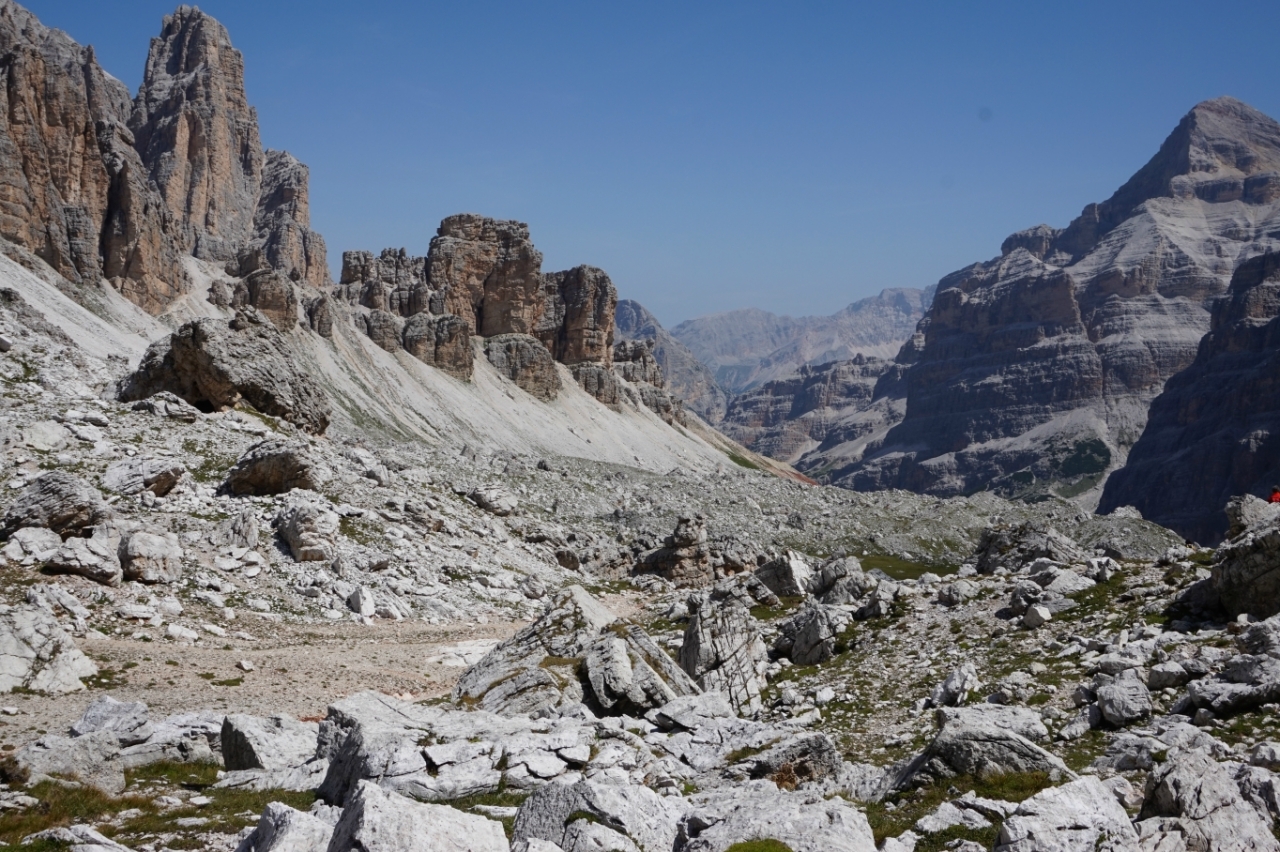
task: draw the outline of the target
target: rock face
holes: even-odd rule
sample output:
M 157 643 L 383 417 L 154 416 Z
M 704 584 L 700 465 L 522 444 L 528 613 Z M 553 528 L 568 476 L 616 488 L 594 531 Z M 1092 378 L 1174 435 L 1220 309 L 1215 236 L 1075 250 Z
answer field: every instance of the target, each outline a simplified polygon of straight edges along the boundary
M 475 333 L 485 337 L 512 333 L 533 334 L 544 311 L 540 268 L 542 257 L 531 242 L 527 225 L 517 222 L 491 219 L 473 214 L 460 214 L 444 219 L 431 243 L 427 259 L 427 275 L 433 290 L 440 291 L 443 312 L 460 316 Z
M 296 361 L 279 332 L 266 318 L 251 308 L 242 310 L 229 322 L 210 318 L 195 320 L 184 325 L 167 338 L 150 345 L 137 370 L 122 382 L 118 396 L 124 401 L 142 399 L 165 390 L 206 411 L 233 407 L 243 399 L 264 414 L 282 418 L 316 434 L 323 433 L 329 422 L 330 405 L 323 391 L 311 376 L 296 366 Z
M 97 675 L 97 666 L 77 648 L 72 638 L 62 630 L 53 614 L 37 605 L 0 606 L 0 692 L 8 693 L 19 687 L 47 693 L 66 693 L 85 689 L 80 679 Z
M 549 273 L 543 276 L 544 300 L 543 314 L 536 328 L 536 334 L 557 361 L 570 365 L 593 361 L 608 366 L 612 359 L 614 316 L 617 304 L 617 291 L 606 273 L 596 267 L 580 266 L 564 272 Z
M 293 281 L 319 288 L 329 285 L 331 281 L 327 263 L 327 250 L 323 237 L 310 229 L 309 202 L 309 169 L 286 151 L 266 150 L 260 192 L 253 222 L 254 239 L 249 249 L 261 251 L 267 265 Z
M 912 334 L 930 300 L 929 292 L 912 289 L 891 289 L 851 304 L 832 316 L 792 318 L 753 309 L 726 312 L 686 321 L 673 328 L 671 334 L 690 349 L 701 362 L 711 367 L 720 386 L 730 393 L 740 393 L 770 380 L 788 377 L 804 365 L 816 365 L 863 356 L 890 358 Z
M 722 420 L 729 397 L 717 383 L 713 372 L 694 355 L 687 347 L 668 332 L 647 309 L 634 300 L 619 300 L 615 314 L 615 333 L 620 342 L 653 340 L 652 353 L 665 378 L 666 388 L 702 418 L 713 425 Z M 615 347 L 615 364 L 619 362 L 618 347 Z M 623 377 L 630 381 L 636 381 L 623 372 Z
M 665 375 L 655 356 L 656 339 L 650 338 L 642 340 L 624 340 L 614 345 L 613 354 L 613 370 L 616 375 L 630 384 L 640 398 L 640 402 L 669 423 L 687 424 L 683 400 L 673 396 L 668 390 Z
M 580 586 L 571 586 L 555 597 L 542 617 L 501 644 L 464 673 L 453 690 L 454 701 L 504 715 L 531 713 L 577 702 L 591 702 L 604 712 L 642 714 L 681 696 L 697 694 L 700 689 L 639 628 L 615 617 Z
M 0 6 L 0 50 L 6 105 L 0 112 L 0 235 L 38 255 L 69 281 L 93 283 L 105 277 L 130 300 L 154 314 L 187 289 L 189 283 L 177 250 L 178 228 L 159 194 L 148 183 L 149 173 L 134 146 L 134 135 L 128 128 L 132 104 L 126 87 L 99 68 L 93 49 L 79 46 L 62 32 L 44 27 L 34 16 L 14 2 Z
M 1211 578 L 1213 589 L 1223 607 L 1232 614 L 1246 613 L 1264 618 L 1280 613 L 1280 570 L 1280 520 L 1274 516 L 1254 526 L 1243 530 L 1221 546 L 1215 554 Z
M 882 445 L 846 471 L 834 471 L 832 481 L 861 491 L 897 487 L 940 496 L 989 488 L 1006 495 L 1031 496 L 1048 493 L 1095 499 L 1106 476 L 1121 464 L 1146 424 L 1148 409 L 1168 379 L 1192 364 L 1200 339 L 1210 326 L 1209 303 L 1224 291 L 1239 260 L 1269 249 L 1275 240 L 1266 224 L 1280 204 L 1280 124 L 1236 100 L 1224 98 L 1199 104 L 1184 118 L 1155 156 L 1106 202 L 1089 206 L 1067 229 L 1038 228 L 1010 236 L 997 259 L 971 266 L 943 278 L 929 313 L 896 360 L 908 365 L 905 420 L 886 434 Z
M 816 366 L 802 365 L 797 373 L 785 378 L 770 380 L 732 398 L 718 428 L 747 447 L 774 458 L 792 463 L 804 472 L 818 472 L 836 460 L 846 462 L 851 456 L 860 455 L 870 441 L 883 436 L 887 429 L 901 420 L 905 407 L 899 396 L 885 392 L 880 386 L 883 379 L 896 380 L 903 369 L 891 361 L 857 355 L 854 359 Z
M 460 379 L 470 380 L 473 370 L 473 351 L 468 327 L 461 318 L 451 315 L 436 316 L 426 313 L 413 314 L 406 322 L 402 332 L 403 347 L 410 354 L 422 361 Z
M 1226 298 L 1214 304 L 1210 332 L 1202 339 L 1194 363 L 1168 381 L 1162 394 L 1153 401 L 1145 430 L 1131 451 L 1126 466 L 1109 479 L 1099 509 L 1105 512 L 1126 504 L 1138 508 L 1144 516 L 1199 542 L 1215 544 L 1229 532 L 1223 507 L 1234 494 L 1266 494 L 1280 476 L 1280 393 L 1273 376 L 1280 370 L 1280 253 L 1272 252 L 1248 259 L 1235 270 Z
M 256 112 L 249 106 L 244 88 L 243 56 L 232 47 L 228 32 L 220 23 L 193 7 L 184 6 L 165 18 L 160 35 L 152 40 L 143 79 L 130 124 L 147 167 L 148 176 L 158 187 L 171 217 L 183 225 L 183 250 L 209 260 L 230 260 L 252 228 L 262 178 L 264 158 L 258 132 Z
M 743 601 L 720 589 L 690 597 L 689 604 L 691 617 L 685 632 L 679 654 L 680 665 L 705 691 L 723 693 L 738 712 L 748 714 L 757 712 L 762 706 L 760 694 L 766 684 L 765 676 L 768 665 L 768 651 L 761 636 L 759 626 Z
M 485 351 L 488 361 L 502 374 L 527 393 L 545 402 L 555 399 L 561 387 L 560 379 L 550 352 L 535 338 L 526 334 L 503 334 L 486 340 Z
M 318 490 L 333 474 L 313 455 L 307 442 L 269 439 L 252 446 L 239 458 L 229 473 L 225 485 L 226 490 L 233 494 L 258 496 L 285 493 L 293 489 Z

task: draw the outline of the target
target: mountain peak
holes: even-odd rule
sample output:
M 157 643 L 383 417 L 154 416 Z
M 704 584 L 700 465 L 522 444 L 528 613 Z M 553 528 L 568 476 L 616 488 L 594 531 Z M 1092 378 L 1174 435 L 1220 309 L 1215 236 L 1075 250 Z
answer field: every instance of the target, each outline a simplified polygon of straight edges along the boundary
M 1245 103 L 1227 95 L 1198 103 L 1184 116 L 1153 157 L 1106 201 L 1088 205 L 1055 242 L 1054 247 L 1078 259 L 1091 250 L 1104 235 L 1130 216 L 1139 205 L 1154 198 L 1198 199 L 1209 202 L 1241 201 L 1251 204 L 1267 203 L 1280 197 L 1280 123 Z

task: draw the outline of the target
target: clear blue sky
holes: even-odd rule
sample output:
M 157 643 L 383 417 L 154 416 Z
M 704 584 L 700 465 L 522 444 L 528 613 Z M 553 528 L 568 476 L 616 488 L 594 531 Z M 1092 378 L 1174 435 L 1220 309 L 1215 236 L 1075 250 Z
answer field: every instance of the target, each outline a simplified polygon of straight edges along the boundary
M 1149 158 L 1184 113 L 1200 100 L 1227 93 L 1280 116 L 1280 52 L 1265 46 L 1280 26 L 1280 3 L 1243 0 L 1219 8 L 1191 2 L 984 3 L 722 2 L 407 2 L 403 0 L 210 0 L 200 6 L 223 22 L 246 59 L 248 95 L 259 111 L 265 145 L 288 149 L 311 166 L 313 226 L 325 235 L 335 269 L 343 249 L 401 247 L 423 255 L 441 217 L 464 210 L 528 222 L 549 270 L 588 262 L 608 270 L 624 298 L 640 299 L 667 324 L 709 312 L 752 306 L 789 314 L 828 313 L 886 286 L 926 286 L 955 268 L 996 255 L 1007 233 L 1042 222 L 1064 227 L 1086 203 L 1104 199 Z M 97 48 L 103 67 L 137 90 L 149 41 L 173 4 L 149 0 L 31 0 L 26 4 L 46 22 Z

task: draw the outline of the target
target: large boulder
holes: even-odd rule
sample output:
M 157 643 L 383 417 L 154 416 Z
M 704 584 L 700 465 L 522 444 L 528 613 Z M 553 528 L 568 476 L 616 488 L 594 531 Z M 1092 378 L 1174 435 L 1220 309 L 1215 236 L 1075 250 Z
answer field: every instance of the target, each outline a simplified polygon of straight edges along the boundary
M 1095 777 L 1084 777 L 1058 787 L 1051 787 L 1022 802 L 1014 813 L 1003 822 L 997 842 L 996 852 L 1132 852 L 1139 848 L 1137 834 L 1127 814 L 1118 802 L 1115 794 Z
M 384 790 L 372 782 L 362 781 L 351 796 L 334 831 L 326 852 L 401 852 L 405 850 L 426 849 L 441 852 L 508 852 L 509 845 L 501 823 L 444 805 L 422 803 Z
M 148 584 L 179 582 L 182 577 L 182 567 L 183 551 L 175 533 L 156 534 L 143 531 L 135 531 L 125 535 L 118 550 L 124 578 Z
M 0 692 L 8 693 L 19 687 L 38 692 L 65 693 L 85 689 L 80 679 L 98 675 L 97 666 L 77 648 L 72 638 L 64 632 L 51 612 L 39 606 L 26 604 L 18 606 L 0 606 Z
M 909 786 L 922 778 L 945 779 L 958 775 L 986 776 L 995 774 L 1043 772 L 1060 777 L 1075 777 L 1060 759 L 1037 745 L 1035 741 L 1047 739 L 1047 730 L 1037 714 L 1029 709 L 989 704 L 967 707 L 938 709 L 937 714 L 940 730 L 928 747 L 899 773 L 895 785 L 900 788 Z
M 46 527 L 65 538 L 74 535 L 84 535 L 85 531 L 111 518 L 114 514 L 97 490 L 73 474 L 64 471 L 54 470 L 43 474 L 23 487 L 6 511 L 0 531 L 0 538 L 6 538 L 19 529 L 29 527 Z
M 402 331 L 403 348 L 420 361 L 462 380 L 469 380 L 473 373 L 474 356 L 471 342 L 470 329 L 462 318 L 452 315 L 433 315 L 422 311 L 408 318 Z
M 984 530 L 975 553 L 978 572 L 985 574 L 990 574 L 1001 568 L 1015 573 L 1038 559 L 1048 559 L 1060 564 L 1084 563 L 1087 556 L 1076 543 L 1055 529 L 1031 522 L 1018 525 L 996 524 Z
M 264 414 L 286 420 L 311 433 L 322 434 L 329 423 L 331 408 L 323 389 L 313 377 L 298 366 L 299 360 L 290 350 L 281 332 L 265 317 L 252 308 L 241 309 L 230 322 L 206 317 L 184 324 L 168 338 L 151 344 L 136 371 L 121 382 L 118 392 L 121 401 L 140 400 L 165 390 L 204 410 L 227 409 L 245 401 Z
M 224 719 L 220 738 L 224 763 L 227 770 L 265 769 L 269 770 L 286 769 L 299 766 L 313 758 L 316 754 L 319 725 L 313 722 L 301 722 L 284 715 L 260 717 L 232 713 Z
M 123 792 L 126 782 L 119 740 L 113 731 L 103 730 L 76 737 L 67 737 L 48 734 L 14 752 L 14 759 L 19 767 L 27 772 L 31 784 L 54 778 L 77 780 L 112 795 Z
M 501 334 L 485 340 L 485 351 L 487 359 L 500 373 L 532 396 L 543 401 L 550 401 L 556 398 L 561 387 L 560 378 L 551 353 L 535 338 L 527 334 Z
M 589 780 L 583 780 L 571 785 L 547 785 L 534 792 L 519 809 L 513 830 L 513 840 L 516 844 L 536 839 L 554 843 L 565 849 L 635 849 L 641 852 L 669 852 L 677 847 L 678 827 L 685 808 L 678 797 L 662 797 L 644 786 L 607 784 Z M 575 843 L 584 832 L 605 829 L 593 838 L 595 845 Z
M 1138 669 L 1132 668 L 1120 672 L 1112 681 L 1097 688 L 1097 701 L 1099 710 L 1106 721 L 1117 726 L 1123 726 L 1135 723 L 1150 716 L 1153 710 L 1152 700 L 1149 690 Z
M 123 577 L 123 571 L 120 560 L 121 536 L 112 525 L 102 525 L 94 528 L 92 537 L 87 538 L 71 537 L 45 562 L 45 569 L 54 573 L 75 574 L 109 586 L 119 585 Z
M 754 714 L 762 708 L 761 693 L 767 681 L 768 650 L 762 638 L 758 624 L 743 601 L 726 590 L 718 587 L 709 592 L 691 595 L 688 602 L 690 617 L 679 653 L 680 666 L 703 690 L 723 692 L 739 713 Z
M 103 482 L 104 487 L 119 494 L 134 495 L 146 491 L 150 491 L 157 496 L 165 496 L 176 486 L 186 472 L 186 468 L 181 464 L 172 460 L 147 458 L 122 459 L 110 465 L 104 473 Z
M 273 438 L 256 443 L 244 452 L 229 472 L 224 487 L 231 495 L 260 496 L 284 493 L 296 488 L 317 491 L 332 478 L 332 473 L 317 457 L 307 441 Z
M 793 551 L 788 551 L 783 555 L 770 561 L 756 570 L 755 574 L 770 590 L 780 597 L 794 597 L 806 595 L 813 578 L 813 571 L 801 555 Z
M 294 559 L 300 562 L 329 562 L 336 555 L 335 542 L 340 528 L 340 516 L 328 506 L 326 502 L 314 496 L 292 496 L 288 503 L 277 513 L 274 523 L 281 536 L 289 547 Z
M 1264 797 L 1251 795 L 1258 787 L 1266 786 L 1274 789 L 1274 779 L 1266 770 L 1216 761 L 1204 749 L 1174 749 L 1169 752 L 1167 759 L 1148 775 L 1145 799 L 1139 818 L 1145 821 L 1156 818 L 1173 818 L 1185 848 L 1215 852 L 1230 850 L 1280 851 L 1280 845 L 1272 831 L 1276 814 L 1262 804 Z
M 683 695 L 697 694 L 699 688 L 640 628 L 613 615 L 585 590 L 575 584 L 557 595 L 540 618 L 502 643 L 464 673 L 453 690 L 454 702 L 506 715 L 537 712 L 585 700 L 604 712 L 641 714 Z
M 326 852 L 335 827 L 310 814 L 299 811 L 279 802 L 271 802 L 265 808 L 255 829 L 237 848 L 237 852 Z
M 70 731 L 74 738 L 102 731 L 114 733 L 122 746 L 130 746 L 144 742 L 153 735 L 154 729 L 150 723 L 147 704 L 140 702 L 122 702 L 110 696 L 101 696 L 89 706 L 79 720 L 72 725 Z
M 1232 616 L 1246 613 L 1263 619 L 1280 613 L 1280 518 L 1272 517 L 1254 526 L 1248 527 L 1238 535 L 1222 544 L 1216 552 L 1211 570 L 1211 583 L 1223 608 Z
M 681 834 L 688 839 L 681 848 L 683 852 L 724 852 L 738 844 L 761 840 L 773 840 L 784 844 L 794 852 L 873 852 L 876 848 L 873 833 L 865 815 L 850 803 L 838 797 L 828 798 L 795 792 L 744 789 L 719 791 L 693 796 L 691 811 L 683 818 Z

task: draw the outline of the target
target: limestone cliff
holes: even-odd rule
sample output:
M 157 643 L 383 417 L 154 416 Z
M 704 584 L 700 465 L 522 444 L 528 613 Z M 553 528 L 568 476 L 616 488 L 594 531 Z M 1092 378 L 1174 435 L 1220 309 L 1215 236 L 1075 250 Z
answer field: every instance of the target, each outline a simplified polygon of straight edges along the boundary
M 47 28 L 19 4 L 0 1 L 0 80 L 7 96 L 0 112 L 0 236 L 36 254 L 70 282 L 92 284 L 104 277 L 132 301 L 154 314 L 189 286 L 175 246 L 176 227 L 159 195 L 148 184 L 148 172 L 136 150 L 128 123 L 131 106 L 127 88 L 100 68 L 91 47 L 81 47 L 60 31 Z
M 1237 100 L 1222 98 L 1197 105 L 1179 124 L 1152 160 L 1105 202 L 1089 205 L 1066 230 L 1042 226 L 1010 236 L 997 259 L 965 268 L 941 280 L 932 308 L 897 360 L 908 363 L 905 419 L 860 461 L 832 474 L 835 481 L 862 491 L 898 487 L 942 496 L 988 489 L 1029 498 L 1051 492 L 1093 503 L 1107 475 L 1121 465 L 1146 424 L 1148 408 L 1168 379 L 1193 363 L 1201 337 L 1209 330 L 1211 301 L 1224 292 L 1239 261 L 1276 246 L 1280 208 L 1280 124 Z
M 1269 253 L 1247 260 L 1235 270 L 1227 296 L 1214 304 L 1210 331 L 1201 342 L 1194 363 L 1170 379 L 1152 405 L 1145 430 L 1129 454 L 1127 465 L 1109 478 L 1099 509 L 1105 513 L 1125 504 L 1137 507 L 1144 516 L 1199 542 L 1216 543 L 1227 534 L 1228 520 L 1223 508 L 1231 497 L 1250 493 L 1264 497 L 1280 479 L 1280 311 L 1280 254 Z
M 620 300 L 617 306 L 615 317 L 616 334 L 621 341 L 653 341 L 652 354 L 664 377 L 665 387 L 691 410 L 709 423 L 717 425 L 724 416 L 729 397 L 719 386 L 711 369 L 702 363 L 687 347 L 668 332 L 648 310 L 635 300 Z

